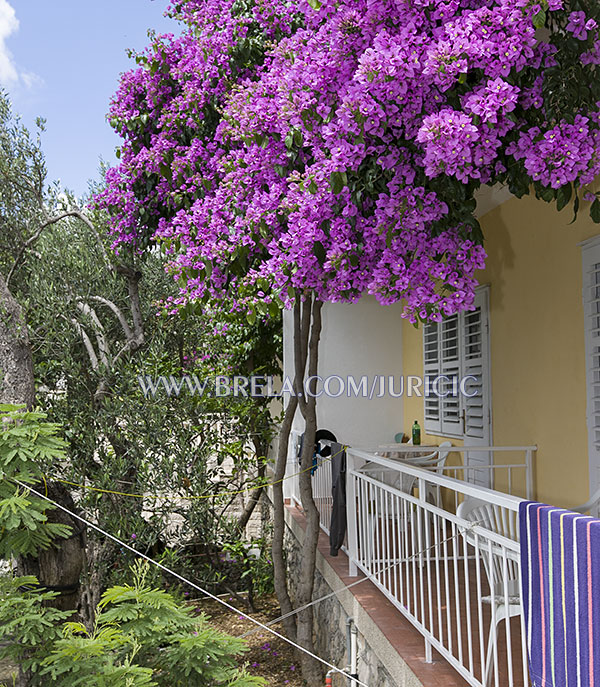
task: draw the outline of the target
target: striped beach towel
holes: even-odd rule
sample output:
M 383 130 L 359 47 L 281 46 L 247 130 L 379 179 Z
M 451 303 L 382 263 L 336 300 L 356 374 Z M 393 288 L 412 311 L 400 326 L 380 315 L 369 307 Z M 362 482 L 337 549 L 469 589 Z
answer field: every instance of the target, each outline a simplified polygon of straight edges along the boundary
M 522 595 L 528 646 L 530 675 L 533 687 L 600 687 L 600 520 L 543 504 L 525 501 L 520 506 L 521 575 Z

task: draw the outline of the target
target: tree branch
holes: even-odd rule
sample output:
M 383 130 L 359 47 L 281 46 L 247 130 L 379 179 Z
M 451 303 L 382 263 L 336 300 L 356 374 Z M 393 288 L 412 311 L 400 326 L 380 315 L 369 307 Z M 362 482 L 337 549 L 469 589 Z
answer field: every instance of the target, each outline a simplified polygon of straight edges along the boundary
M 90 339 L 82 325 L 75 319 L 71 317 L 71 321 L 75 327 L 82 338 L 85 347 L 93 370 L 96 371 L 99 369 L 99 362 Z
M 142 276 L 140 272 L 129 267 L 126 272 L 128 279 L 128 289 L 130 301 L 130 307 L 132 316 L 135 348 L 142 346 L 145 340 L 139 292 L 139 282 Z M 117 268 L 118 271 L 124 271 L 121 269 Z
M 309 295 L 302 305 L 298 304 L 294 307 L 294 330 L 298 332 L 300 336 L 294 336 L 294 360 L 295 370 L 294 391 L 303 416 L 306 408 L 306 401 L 303 391 L 303 384 L 306 368 L 308 341 L 311 319 L 312 299 Z
M 105 331 L 95 311 L 91 307 L 86 304 L 81 302 L 77 302 L 78 309 L 90 319 L 93 323 L 96 335 L 96 339 L 98 343 L 99 355 L 103 363 L 108 370 L 109 367 L 109 359 L 110 355 L 109 346 L 105 335 Z
M 44 230 L 48 227 L 64 219 L 71 217 L 75 217 L 81 220 L 90 228 L 97 238 L 102 252 L 109 269 L 114 270 L 113 264 L 110 260 L 98 233 L 92 222 L 78 209 L 71 209 L 54 216 L 49 216 L 39 227 L 36 232 L 26 240 L 20 248 L 13 264 L 7 276 L 6 281 L 8 286 L 16 270 L 21 263 L 26 252 L 40 237 Z M 43 208 L 43 199 L 40 199 L 40 203 Z
M 100 296 L 91 296 L 91 299 L 96 301 L 105 305 L 111 309 L 118 319 L 120 323 L 125 335 L 128 340 L 134 339 L 133 331 L 131 329 L 125 317 L 119 307 L 111 301 L 107 299 Z
M 302 544 L 302 568 L 299 573 L 299 580 L 296 601 L 302 607 L 312 599 L 315 578 L 317 545 L 320 529 L 319 514 L 313 495 L 311 468 L 313 461 L 317 425 L 316 410 L 316 396 L 311 389 L 303 414 L 305 419 L 304 443 L 302 448 L 301 469 L 299 477 L 299 487 L 302 505 L 306 519 L 306 527 Z M 322 302 L 315 299 L 312 303 L 312 311 L 310 341 L 308 345 L 308 373 L 311 377 L 317 374 L 319 346 L 322 322 L 321 317 Z M 302 647 L 313 650 L 313 606 L 299 612 L 297 622 L 297 633 L 296 640 Z M 309 655 L 304 654 L 300 657 L 302 668 L 302 673 L 310 684 L 320 684 L 320 667 Z

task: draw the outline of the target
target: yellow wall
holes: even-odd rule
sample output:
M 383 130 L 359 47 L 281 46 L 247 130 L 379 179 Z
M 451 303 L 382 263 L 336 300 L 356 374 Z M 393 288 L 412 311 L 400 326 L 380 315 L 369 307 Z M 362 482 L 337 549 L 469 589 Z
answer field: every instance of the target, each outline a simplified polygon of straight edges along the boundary
M 479 283 L 490 285 L 490 330 L 493 445 L 516 445 L 537 444 L 536 499 L 563 506 L 575 505 L 588 499 L 588 463 L 581 248 L 576 244 L 600 233 L 600 225 L 593 225 L 588 214 L 589 204 L 584 203 L 577 222 L 571 225 L 572 211 L 568 208 L 557 214 L 555 207 L 530 197 L 519 200 L 512 198 L 487 214 L 480 220 L 484 230 L 488 259 L 486 269 L 478 274 Z M 403 329 L 403 373 L 421 375 L 423 371 L 422 332 L 405 321 Z M 405 398 L 404 425 L 408 428 L 416 418 L 423 428 L 423 398 Z M 443 438 L 424 435 L 423 443 L 439 443 Z

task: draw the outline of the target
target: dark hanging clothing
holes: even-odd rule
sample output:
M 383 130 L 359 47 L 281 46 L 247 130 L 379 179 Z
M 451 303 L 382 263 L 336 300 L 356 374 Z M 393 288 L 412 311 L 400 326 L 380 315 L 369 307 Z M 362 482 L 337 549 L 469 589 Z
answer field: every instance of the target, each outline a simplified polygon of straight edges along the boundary
M 346 514 L 346 455 L 342 445 L 338 443 L 332 443 L 331 446 L 332 463 L 331 467 L 332 471 L 332 494 L 333 498 L 332 511 L 330 526 L 330 556 L 337 556 L 339 550 L 343 544 L 346 532 L 347 523 Z

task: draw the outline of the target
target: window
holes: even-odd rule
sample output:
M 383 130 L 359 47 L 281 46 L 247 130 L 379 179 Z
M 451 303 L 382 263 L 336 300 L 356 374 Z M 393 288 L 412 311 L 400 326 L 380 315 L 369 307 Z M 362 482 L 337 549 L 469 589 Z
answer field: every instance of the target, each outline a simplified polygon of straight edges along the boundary
M 590 489 L 593 493 L 600 485 L 600 236 L 583 243 L 583 293 L 585 336 L 586 368 L 588 446 L 590 469 Z
M 430 434 L 478 439 L 486 443 L 490 438 L 489 338 L 488 333 L 488 291 L 486 287 L 476 291 L 475 310 L 460 313 L 444 320 L 440 323 L 426 323 L 423 330 L 424 353 L 424 373 L 426 378 L 425 413 L 425 430 Z M 461 380 L 465 380 L 464 389 L 469 396 L 461 394 Z

